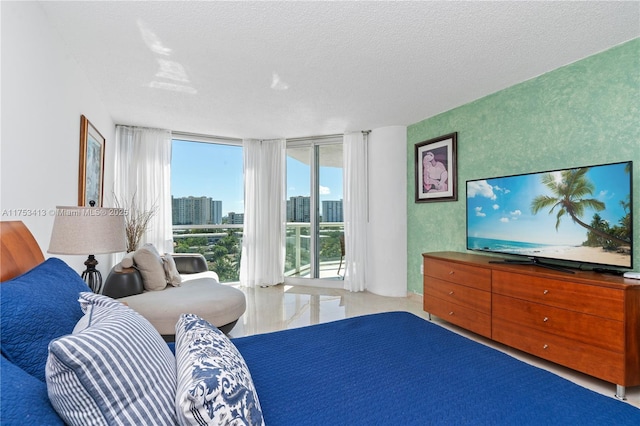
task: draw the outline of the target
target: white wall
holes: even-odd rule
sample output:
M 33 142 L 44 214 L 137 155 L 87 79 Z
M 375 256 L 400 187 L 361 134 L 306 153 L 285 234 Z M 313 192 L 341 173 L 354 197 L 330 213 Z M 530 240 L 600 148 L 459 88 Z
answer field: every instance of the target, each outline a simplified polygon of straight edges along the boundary
M 54 217 L 48 213 L 43 216 L 26 216 L 14 211 L 18 209 L 51 210 L 57 205 L 77 205 L 78 185 L 80 116 L 84 114 L 106 139 L 105 196 L 111 195 L 113 176 L 113 149 L 115 138 L 115 125 L 94 88 L 90 85 L 86 76 L 66 50 L 63 42 L 48 22 L 40 6 L 34 2 L 1 2 L 1 79 L 0 200 L 1 220 L 22 220 L 30 228 L 46 257 Z M 78 271 L 84 270 L 84 256 L 60 256 Z M 98 256 L 99 268 L 104 276 L 109 268 L 109 256 Z
M 407 238 L 406 179 L 406 143 L 407 129 L 403 126 L 392 126 L 373 130 L 369 135 L 368 146 L 369 199 L 369 219 L 368 234 L 369 242 L 367 284 L 367 291 L 384 296 L 403 297 L 407 296 Z

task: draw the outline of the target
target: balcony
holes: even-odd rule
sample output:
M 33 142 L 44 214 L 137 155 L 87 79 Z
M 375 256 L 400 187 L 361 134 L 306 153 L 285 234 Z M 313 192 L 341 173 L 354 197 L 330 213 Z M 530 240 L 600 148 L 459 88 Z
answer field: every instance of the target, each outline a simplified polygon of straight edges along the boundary
M 209 265 L 209 269 L 217 272 L 221 282 L 231 283 L 239 281 L 239 272 L 242 243 L 243 225 L 221 224 L 223 225 L 173 225 L 174 252 L 179 253 L 198 253 L 203 254 Z M 309 278 L 311 269 L 311 248 L 310 223 L 289 222 L 286 228 L 286 242 L 285 277 Z M 340 222 L 324 222 L 319 225 L 318 259 L 319 278 L 339 280 L 344 276 L 344 258 L 341 262 L 341 252 L 340 237 L 344 231 L 344 224 Z
M 325 279 L 342 279 L 344 272 L 344 259 L 341 259 L 341 247 L 340 238 L 344 231 L 344 222 L 320 222 L 319 227 L 318 252 L 318 278 Z M 286 246 L 285 277 L 309 277 L 311 269 L 311 229 L 309 223 L 289 222 L 286 229 Z

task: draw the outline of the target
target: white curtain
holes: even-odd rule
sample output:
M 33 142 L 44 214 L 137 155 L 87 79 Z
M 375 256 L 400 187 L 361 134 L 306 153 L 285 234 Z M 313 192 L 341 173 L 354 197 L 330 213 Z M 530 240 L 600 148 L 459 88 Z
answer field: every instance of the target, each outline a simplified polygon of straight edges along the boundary
M 285 240 L 285 171 L 286 143 L 284 139 L 260 141 L 248 139 L 243 142 L 245 193 L 244 226 L 240 272 L 240 284 L 246 287 L 267 286 L 284 282 Z
M 364 291 L 366 287 L 367 257 L 368 242 L 367 235 L 368 209 L 367 160 L 367 133 L 358 132 L 343 135 L 343 168 L 344 178 L 343 189 L 344 203 L 343 207 L 345 236 L 345 268 L 344 289 L 351 291 Z
M 121 206 L 130 206 L 133 198 L 138 209 L 149 210 L 155 206 L 156 212 L 152 219 L 145 235 L 140 243 L 152 243 L 160 253 L 173 252 L 172 225 L 171 218 L 172 214 L 170 180 L 171 160 L 171 146 L 172 136 L 171 131 L 167 130 L 123 126 L 117 125 L 116 130 L 115 176 L 114 193 Z

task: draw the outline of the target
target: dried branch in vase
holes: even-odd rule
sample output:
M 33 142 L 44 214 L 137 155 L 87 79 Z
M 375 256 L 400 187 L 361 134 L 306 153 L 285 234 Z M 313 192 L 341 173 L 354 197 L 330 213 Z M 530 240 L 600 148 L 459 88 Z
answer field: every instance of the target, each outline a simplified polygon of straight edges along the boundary
M 127 253 L 135 251 L 139 246 L 142 239 L 149 226 L 151 220 L 155 215 L 157 211 L 157 206 L 155 203 L 148 209 L 142 209 L 136 204 L 135 193 L 132 197 L 130 202 L 123 205 L 121 205 L 117 197 L 114 194 L 114 200 L 116 207 L 124 209 L 125 215 L 125 228 L 127 243 Z

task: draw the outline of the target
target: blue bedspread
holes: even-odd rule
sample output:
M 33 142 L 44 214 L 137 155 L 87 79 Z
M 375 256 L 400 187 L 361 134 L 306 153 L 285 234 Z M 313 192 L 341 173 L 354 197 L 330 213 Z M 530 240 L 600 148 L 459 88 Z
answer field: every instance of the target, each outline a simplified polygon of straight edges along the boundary
M 234 343 L 243 355 L 252 374 L 267 426 L 288 425 L 466 425 L 574 425 L 640 425 L 640 409 L 584 388 L 544 370 L 534 367 L 405 312 L 395 312 L 363 316 L 307 327 L 234 339 Z

